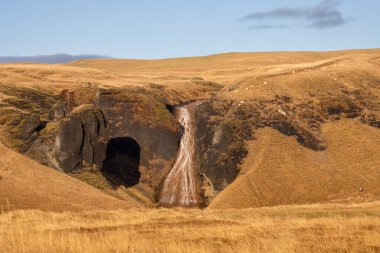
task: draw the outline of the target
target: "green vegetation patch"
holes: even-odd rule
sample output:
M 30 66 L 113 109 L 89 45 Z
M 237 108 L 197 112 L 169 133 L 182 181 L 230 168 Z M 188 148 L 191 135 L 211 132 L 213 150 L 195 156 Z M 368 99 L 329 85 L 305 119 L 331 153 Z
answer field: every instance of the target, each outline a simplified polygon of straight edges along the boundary
M 33 89 L 33 88 L 22 87 L 0 84 L 0 93 L 5 95 L 2 98 L 0 110 L 0 125 L 4 126 L 5 130 L 4 141 L 8 146 L 20 152 L 23 152 L 27 150 L 31 144 L 29 138 L 33 130 L 37 129 L 42 122 L 40 120 L 47 122 L 49 119 L 51 110 L 59 100 L 59 98 L 49 91 Z
M 54 121 L 47 123 L 45 127 L 40 133 L 42 135 L 53 135 L 58 132 L 60 124 L 60 122 L 58 121 Z
M 0 85 L 0 91 L 7 96 L 11 96 L 3 101 L 19 109 L 28 110 L 28 112 L 41 113 L 52 108 L 52 106 L 56 103 L 58 98 L 51 92 L 39 90 L 31 88 L 23 87 L 16 87 L 4 85 Z
M 2 125 L 13 126 L 13 127 L 18 125 L 25 116 L 25 114 L 12 108 L 6 107 L 2 108 L 0 108 L 0 124 Z
M 214 90 L 221 90 L 224 86 L 221 84 L 215 82 L 203 80 L 204 79 L 193 78 L 195 79 L 192 79 L 193 82 L 197 84 L 205 87 L 210 88 Z
M 166 107 L 166 104 L 161 101 L 157 99 L 156 98 L 153 102 L 154 115 L 156 120 L 160 123 L 164 125 L 171 125 L 173 120 L 173 116 L 172 115 Z
M 111 189 L 114 187 L 113 186 L 110 182 L 110 181 L 105 178 L 100 171 L 84 170 L 79 173 L 74 173 L 68 174 L 71 176 L 87 183 L 101 190 Z

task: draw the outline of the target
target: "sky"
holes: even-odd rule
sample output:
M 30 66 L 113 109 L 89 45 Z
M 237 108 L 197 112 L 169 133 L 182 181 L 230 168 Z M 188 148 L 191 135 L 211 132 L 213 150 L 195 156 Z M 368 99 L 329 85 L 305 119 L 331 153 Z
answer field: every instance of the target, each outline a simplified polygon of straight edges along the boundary
M 151 59 L 206 55 L 227 52 L 296 51 L 321 51 L 347 49 L 372 48 L 380 48 L 380 0 L 311 0 L 307 1 L 293 0 L 172 0 L 0 0 L 0 56 L 29 56 L 61 53 L 76 54 L 96 54 L 119 58 L 130 58 Z

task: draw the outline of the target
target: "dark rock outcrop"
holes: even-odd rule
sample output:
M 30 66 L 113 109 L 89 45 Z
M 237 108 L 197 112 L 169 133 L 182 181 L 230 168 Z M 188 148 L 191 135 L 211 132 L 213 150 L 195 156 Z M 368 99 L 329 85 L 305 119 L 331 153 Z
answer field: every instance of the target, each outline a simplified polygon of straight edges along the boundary
M 38 135 L 27 152 L 29 156 L 41 163 L 69 173 L 82 173 L 83 170 L 102 173 L 114 187 L 121 184 L 128 186 L 138 184 L 139 189 L 149 198 L 153 201 L 159 191 L 160 186 L 174 162 L 177 152 L 180 135 L 180 126 L 170 111 L 170 107 L 163 97 L 158 97 L 142 88 L 129 86 L 121 89 L 94 89 L 88 88 L 70 91 L 63 91 L 59 96 L 60 100 L 48 110 L 48 121 L 45 128 L 37 133 Z M 132 139 L 139 148 L 139 154 L 134 156 L 128 152 L 125 157 L 107 157 L 107 149 L 114 139 Z M 115 181 L 113 177 L 119 177 L 123 182 Z M 138 166 L 127 166 L 128 163 L 138 164 Z M 131 155 L 139 158 L 133 159 L 127 157 Z M 124 171 L 124 169 L 131 167 L 131 171 Z M 106 172 L 114 174 L 109 178 Z M 108 164 L 103 169 L 105 160 Z
M 42 123 L 39 115 L 38 115 L 33 114 L 28 116 L 20 122 L 18 128 L 20 128 L 19 134 L 16 136 L 19 137 L 26 140 L 33 135 L 34 131 L 35 133 Z
M 101 108 L 107 121 L 107 130 L 109 139 L 128 136 L 136 140 L 141 149 L 141 170 L 143 171 L 141 180 L 147 183 L 157 190 L 170 169 L 176 156 L 178 148 L 179 132 L 179 124 L 169 110 L 163 98 L 156 97 L 152 94 L 141 88 L 136 87 L 132 89 L 116 89 L 98 90 L 96 105 Z
M 55 120 L 59 120 L 63 118 L 63 117 L 69 113 L 67 112 L 69 111 L 65 110 L 65 107 L 63 103 L 58 103 L 53 107 L 49 113 L 49 115 L 50 119 Z
M 106 127 L 106 122 L 101 110 L 93 105 L 86 104 L 78 107 L 61 120 L 58 132 L 55 141 L 51 159 L 52 165 L 58 169 L 67 172 L 79 171 L 83 166 L 83 162 L 90 166 L 94 166 L 100 169 L 105 158 L 106 142 L 107 138 Z
M 350 100 L 346 98 L 340 98 L 319 102 L 318 105 L 311 104 L 296 104 L 291 97 L 275 96 L 273 100 L 259 100 L 229 101 L 214 99 L 199 106 L 196 113 L 197 130 L 196 134 L 198 155 L 200 159 L 200 171 L 204 177 L 211 181 L 213 186 L 216 191 L 221 191 L 231 183 L 236 178 L 240 171 L 239 164 L 248 152 L 245 145 L 245 141 L 250 140 L 254 137 L 255 130 L 264 127 L 271 127 L 286 135 L 294 136 L 299 143 L 308 148 L 318 151 L 326 149 L 326 144 L 320 132 L 321 125 L 330 119 L 334 120 L 336 116 L 331 114 L 332 108 L 338 108 L 334 111 L 338 111 L 347 118 L 351 115 L 360 115 L 360 107 Z
M 244 140 L 251 138 L 249 130 L 251 126 L 245 126 L 243 121 L 236 118 L 227 117 L 227 115 L 233 103 L 221 103 L 213 101 L 200 104 L 196 111 L 196 144 L 197 156 L 199 157 L 200 171 L 204 178 L 211 181 L 215 190 L 219 191 L 223 189 L 235 179 L 239 172 L 238 165 L 242 158 L 246 156 L 247 151 L 244 145 Z

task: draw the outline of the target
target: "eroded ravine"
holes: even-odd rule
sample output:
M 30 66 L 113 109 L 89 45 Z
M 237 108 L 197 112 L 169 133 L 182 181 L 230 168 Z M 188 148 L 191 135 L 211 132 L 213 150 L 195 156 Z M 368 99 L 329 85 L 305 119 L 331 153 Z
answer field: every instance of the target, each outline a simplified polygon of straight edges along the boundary
M 161 205 L 168 206 L 193 206 L 197 205 L 197 196 L 195 174 L 195 169 L 194 156 L 195 152 L 194 131 L 192 120 L 192 114 L 187 106 L 183 106 L 176 109 L 177 118 L 183 127 L 183 133 L 180 144 L 177 158 L 173 166 L 163 184 L 159 201 Z

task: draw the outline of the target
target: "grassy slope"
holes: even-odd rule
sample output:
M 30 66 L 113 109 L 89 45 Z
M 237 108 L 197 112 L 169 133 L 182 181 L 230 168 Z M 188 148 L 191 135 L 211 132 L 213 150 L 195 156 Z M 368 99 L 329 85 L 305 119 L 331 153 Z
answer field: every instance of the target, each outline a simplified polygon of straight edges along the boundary
M 97 211 L 80 213 L 57 213 L 21 210 L 0 214 L 0 252 L 186 252 L 369 252 L 379 252 L 380 246 L 380 213 L 379 202 L 369 204 L 365 204 L 358 206 L 318 205 L 306 206 L 283 206 L 271 208 L 217 211 L 213 210 L 181 209 L 153 209 L 143 210 L 133 209 L 126 211 Z
M 115 83 L 122 83 L 123 79 L 117 75 L 112 73 L 106 73 L 106 72 L 93 69 L 80 68 L 65 66 L 46 64 L 0 64 L 0 83 L 20 86 L 33 87 L 37 87 L 56 90 L 69 89 L 75 86 L 87 86 L 91 84 L 100 85 L 111 85 Z
M 380 49 L 374 49 L 370 50 L 354 50 L 323 52 L 275 52 L 253 53 L 229 53 L 212 55 L 208 56 L 154 60 L 109 59 L 79 60 L 65 65 L 87 68 L 91 68 L 120 74 L 131 79 L 145 79 L 151 77 L 160 77 L 164 80 L 168 81 L 182 77 L 186 78 L 197 77 L 201 77 L 208 80 L 229 84 L 238 78 L 256 71 L 259 68 L 282 64 L 293 64 L 318 61 L 350 54 L 380 54 Z
M 350 54 L 371 54 L 380 53 L 380 49 L 371 49 L 369 50 L 350 50 L 342 51 L 320 52 L 275 52 L 253 53 L 226 53 L 207 56 L 153 60 L 114 59 L 92 59 L 75 61 L 64 65 L 71 66 L 100 69 L 112 72 L 125 74 L 133 72 L 165 72 L 169 71 L 186 73 L 191 72 L 197 72 L 220 69 L 242 68 L 252 66 L 276 65 L 278 64 L 312 62 L 329 58 L 337 57 Z
M 262 53 L 233 53 L 200 57 L 159 60 L 84 60 L 62 65 L 30 64 L 0 64 L 0 83 L 24 86 L 41 87 L 45 89 L 62 90 L 76 86 L 85 87 L 94 85 L 101 86 L 124 86 L 133 84 L 148 87 L 151 82 L 161 84 L 168 90 L 173 91 L 173 97 L 185 94 L 184 99 L 198 98 L 203 95 L 208 96 L 203 90 L 204 86 L 192 81 L 194 77 L 201 77 L 205 79 L 219 82 L 225 85 L 232 84 L 217 96 L 226 99 L 238 100 L 253 99 L 273 99 L 275 94 L 290 96 L 297 101 L 306 101 L 311 98 L 309 94 L 316 94 L 335 95 L 343 86 L 352 92 L 363 87 L 376 87 L 376 82 L 380 79 L 379 62 L 380 49 L 370 50 L 343 51 L 331 52 L 284 52 Z M 286 143 L 283 149 L 272 147 L 274 153 L 280 153 L 285 160 L 289 160 L 289 156 L 285 156 L 279 151 L 299 150 L 298 156 L 313 156 L 311 160 L 320 159 L 313 151 L 306 149 L 299 145 L 291 138 L 287 138 L 275 132 L 274 136 Z M 340 159 L 350 161 L 351 154 L 346 150 L 345 156 L 339 156 L 341 147 L 336 145 L 336 150 L 329 148 L 331 164 L 339 163 Z M 268 201 L 268 204 L 295 202 L 299 195 L 297 191 L 288 201 L 284 195 L 282 202 L 277 199 Z M 296 168 L 292 162 L 288 162 L 286 170 L 301 173 L 303 167 L 299 163 Z M 376 130 L 357 124 L 358 130 L 351 133 L 365 134 Z M 248 192 L 253 191 L 248 181 L 238 186 Z M 356 193 L 358 185 L 350 184 L 342 191 L 348 190 Z M 354 156 L 363 160 L 354 161 L 356 165 L 364 162 L 364 167 L 368 168 L 366 158 Z M 253 206 L 261 205 L 252 200 L 247 195 L 247 206 Z M 262 187 L 268 187 L 268 175 L 262 177 Z M 372 146 L 369 154 L 379 155 L 378 148 Z M 326 194 L 322 197 L 310 196 L 310 200 L 327 199 Z M 263 161 L 271 164 L 273 158 L 267 155 Z M 16 162 L 13 166 L 22 171 L 23 164 Z M 351 139 L 346 145 L 357 145 L 356 139 Z M 253 146 L 249 156 L 255 157 L 254 151 L 258 148 Z M 303 191 L 309 193 L 314 192 L 307 186 Z M 31 204 L 34 201 L 24 197 L 25 202 Z M 323 166 L 313 162 L 308 161 L 312 166 Z M 374 93 L 380 96 L 380 92 L 375 89 L 371 88 Z M 351 172 L 347 172 L 350 178 L 354 176 Z M 366 140 L 359 145 L 366 146 Z M 246 194 L 240 190 L 243 199 Z M 347 169 L 352 165 L 347 161 Z M 217 206 L 218 197 L 213 204 Z M 14 181 L 18 174 L 14 173 Z M 0 182 L 8 182 L 1 178 Z M 227 207 L 229 199 L 225 199 Z M 369 142 L 376 139 L 368 138 Z M 282 160 L 277 162 L 282 165 Z M 298 179 L 303 181 L 303 176 Z M 33 206 L 38 206 L 36 201 Z M 350 148 L 355 151 L 355 147 Z
M 270 100 L 276 95 L 290 96 L 295 102 L 304 102 L 325 96 L 332 97 L 342 93 L 342 91 L 351 92 L 362 90 L 366 90 L 380 97 L 380 92 L 377 86 L 380 79 L 380 70 L 379 65 L 380 53 L 375 54 L 354 54 L 308 63 L 287 64 L 270 66 L 261 69 L 259 68 L 253 73 L 241 78 L 232 85 L 224 89 L 218 96 L 224 99 L 234 100 L 255 99 Z
M 214 199 L 209 208 L 243 208 L 261 206 L 332 201 L 369 201 L 380 198 L 380 189 L 378 185 L 380 178 L 380 148 L 379 144 L 380 136 L 380 130 L 360 123 L 353 120 L 342 120 L 334 123 L 324 124 L 322 131 L 327 140 L 328 148 L 324 151 L 314 151 L 299 145 L 293 137 L 284 136 L 277 131 L 269 128 L 261 129 L 257 135 L 257 140 L 251 141 L 248 146 L 250 155 L 243 161 L 241 175 L 229 186 Z M 360 187 L 364 187 L 364 191 L 360 192 Z
M 380 48 L 370 50 L 359 50 L 324 52 L 281 52 L 259 53 L 231 53 L 197 57 L 156 60 L 103 59 L 82 60 L 62 65 L 36 64 L 0 64 L 0 83 L 22 86 L 32 86 L 58 90 L 67 89 L 76 86 L 84 87 L 93 85 L 100 86 L 119 86 L 134 85 L 148 87 L 152 84 L 160 84 L 172 93 L 173 97 L 177 96 L 186 99 L 209 98 L 210 87 L 205 83 L 199 82 L 199 78 L 227 85 L 233 84 L 238 80 L 248 77 L 284 71 L 290 68 L 299 68 L 306 67 L 317 61 L 327 61 L 332 58 L 341 58 L 347 55 L 380 55 Z
M 122 209 L 134 207 L 139 207 L 140 205 L 137 201 L 131 198 L 123 201 L 107 195 L 101 191 L 92 187 L 87 184 L 62 173 L 41 165 L 7 148 L 0 143 L 0 209 L 14 208 L 19 209 L 36 209 L 56 211 L 64 211 L 71 210 L 73 211 L 99 209 Z

